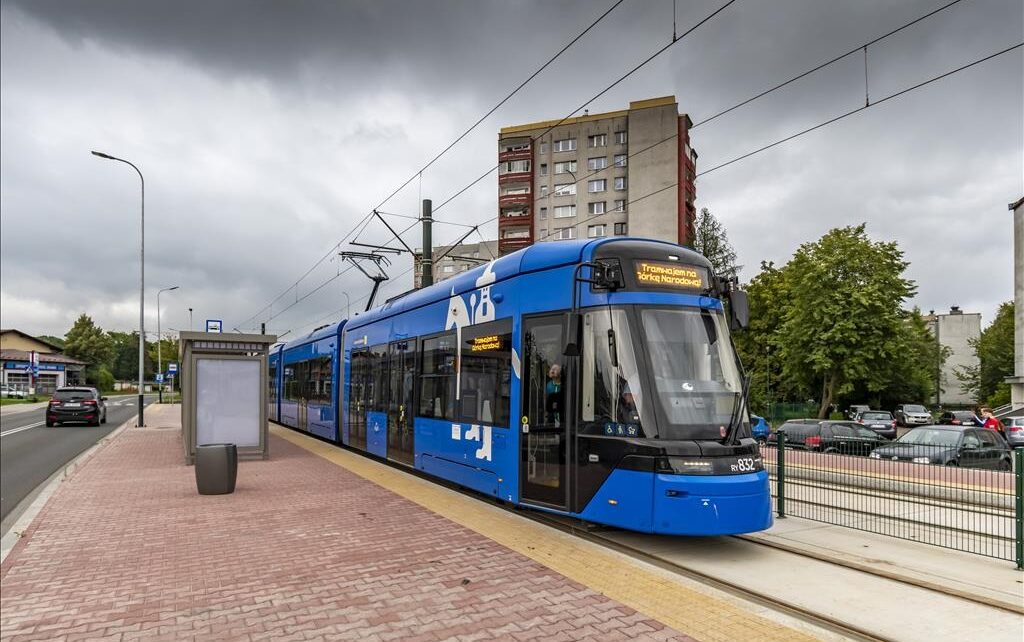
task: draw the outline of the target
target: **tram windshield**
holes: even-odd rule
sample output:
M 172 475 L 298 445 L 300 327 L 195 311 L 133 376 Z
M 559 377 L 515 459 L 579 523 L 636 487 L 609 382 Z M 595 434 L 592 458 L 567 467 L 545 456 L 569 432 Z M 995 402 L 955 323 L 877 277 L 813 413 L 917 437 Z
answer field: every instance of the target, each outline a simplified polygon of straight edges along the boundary
M 584 315 L 582 403 L 582 430 L 586 433 L 614 436 L 710 440 L 722 439 L 723 428 L 727 428 L 742 394 L 742 376 L 729 338 L 726 319 L 720 312 L 685 308 L 650 307 L 628 308 L 595 309 Z M 740 412 L 740 434 L 750 434 L 745 412 Z

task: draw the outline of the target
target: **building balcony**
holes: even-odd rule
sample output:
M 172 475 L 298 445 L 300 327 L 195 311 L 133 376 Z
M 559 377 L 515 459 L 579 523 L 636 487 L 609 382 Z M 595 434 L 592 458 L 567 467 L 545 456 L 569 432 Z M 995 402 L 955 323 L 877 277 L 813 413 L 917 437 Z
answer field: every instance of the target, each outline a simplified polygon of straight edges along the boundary
M 528 160 L 532 159 L 532 149 L 527 148 L 522 150 L 504 151 L 499 152 L 498 158 L 499 162 L 504 162 L 518 160 Z
M 500 214 L 498 218 L 498 228 L 522 226 L 532 226 L 532 214 L 528 212 L 528 213 L 520 215 L 511 215 L 504 213 Z
M 508 239 L 499 239 L 499 252 L 513 251 L 533 244 L 533 238 L 508 238 Z
M 515 183 L 524 183 L 528 185 L 532 182 L 533 177 L 532 172 L 508 172 L 510 173 L 499 174 L 498 180 L 500 185 Z
M 532 194 L 529 193 L 525 194 L 511 194 L 499 195 L 499 207 L 520 206 L 530 206 L 532 199 Z

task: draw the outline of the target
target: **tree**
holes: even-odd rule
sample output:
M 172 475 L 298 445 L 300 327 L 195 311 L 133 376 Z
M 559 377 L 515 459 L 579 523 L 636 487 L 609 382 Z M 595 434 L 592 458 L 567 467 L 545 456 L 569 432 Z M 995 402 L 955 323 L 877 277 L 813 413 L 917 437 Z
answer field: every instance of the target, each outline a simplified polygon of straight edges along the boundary
M 784 268 L 777 268 L 772 262 L 762 262 L 760 271 L 745 288 L 748 294 L 750 313 L 750 320 L 747 328 L 734 334 L 734 341 L 745 370 L 751 377 L 749 396 L 751 407 L 768 416 L 768 401 L 789 397 L 791 391 L 787 381 L 783 379 L 782 365 L 778 357 L 780 327 L 788 305 L 788 287 Z
M 725 228 L 707 208 L 702 208 L 695 221 L 695 234 L 693 247 L 710 261 L 717 275 L 728 277 L 736 277 L 743 266 L 736 265 L 737 256 L 735 251 L 728 239 Z
M 70 357 L 84 361 L 87 365 L 85 373 L 86 381 L 95 384 L 100 383 L 101 371 L 106 371 L 106 367 L 110 362 L 113 355 L 113 347 L 109 337 L 102 329 L 95 324 L 89 316 L 83 313 L 76 321 L 70 330 L 66 333 L 65 354 Z
M 91 366 L 98 367 L 109 363 L 113 354 L 113 347 L 111 341 L 104 331 L 95 324 L 89 316 L 83 313 L 66 334 L 65 351 L 66 355 L 85 362 Z
M 135 381 L 138 377 L 138 353 L 139 345 L 137 332 L 120 332 L 112 331 L 108 333 L 113 346 L 113 355 L 111 361 L 111 371 L 116 380 L 127 381 Z M 155 344 L 146 342 L 144 357 L 145 359 L 144 370 L 147 379 L 152 378 L 156 362 Z
M 65 345 L 65 340 L 59 337 L 54 336 L 50 335 L 38 335 L 37 338 L 46 342 L 54 345 L 59 348 L 63 349 Z
M 1009 384 L 1005 383 L 1005 379 L 1013 375 L 1014 333 L 1015 333 L 1014 312 L 1012 301 L 1001 304 L 993 321 L 977 338 L 969 342 L 978 358 L 978 365 L 957 369 L 956 374 L 963 383 L 966 390 L 973 394 L 976 400 L 993 407 L 1003 405 L 1010 402 Z
M 902 277 L 907 265 L 896 243 L 871 242 L 862 225 L 832 229 L 817 242 L 802 244 L 785 270 L 788 292 L 788 305 L 779 332 L 780 356 L 785 376 L 808 390 L 820 389 L 819 418 L 826 418 L 836 398 L 861 383 L 870 391 L 879 391 L 887 384 L 884 363 L 900 357 L 900 334 L 904 323 L 902 303 L 916 292 L 913 282 Z

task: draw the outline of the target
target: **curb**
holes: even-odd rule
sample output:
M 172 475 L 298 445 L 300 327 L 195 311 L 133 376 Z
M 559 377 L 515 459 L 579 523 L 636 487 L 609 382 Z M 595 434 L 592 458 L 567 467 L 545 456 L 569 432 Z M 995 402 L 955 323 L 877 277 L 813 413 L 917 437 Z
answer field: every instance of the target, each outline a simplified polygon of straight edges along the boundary
M 107 435 L 59 469 L 49 478 L 40 485 L 41 490 L 35 497 L 0 540 L 0 564 L 2 564 L 27 532 L 36 518 L 63 482 L 67 480 L 98 451 L 107 445 L 136 421 L 138 415 L 133 415 L 112 432 Z

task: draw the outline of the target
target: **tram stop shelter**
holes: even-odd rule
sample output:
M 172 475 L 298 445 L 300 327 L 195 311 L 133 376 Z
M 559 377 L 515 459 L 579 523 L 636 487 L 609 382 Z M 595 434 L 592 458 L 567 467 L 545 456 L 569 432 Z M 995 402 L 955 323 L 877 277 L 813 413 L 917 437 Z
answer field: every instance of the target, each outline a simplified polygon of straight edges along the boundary
M 239 459 L 266 459 L 268 455 L 267 407 L 268 403 L 268 349 L 277 340 L 275 335 L 193 332 L 180 332 L 179 352 L 182 400 L 182 432 L 186 464 L 194 464 L 197 444 L 232 443 L 236 445 Z

